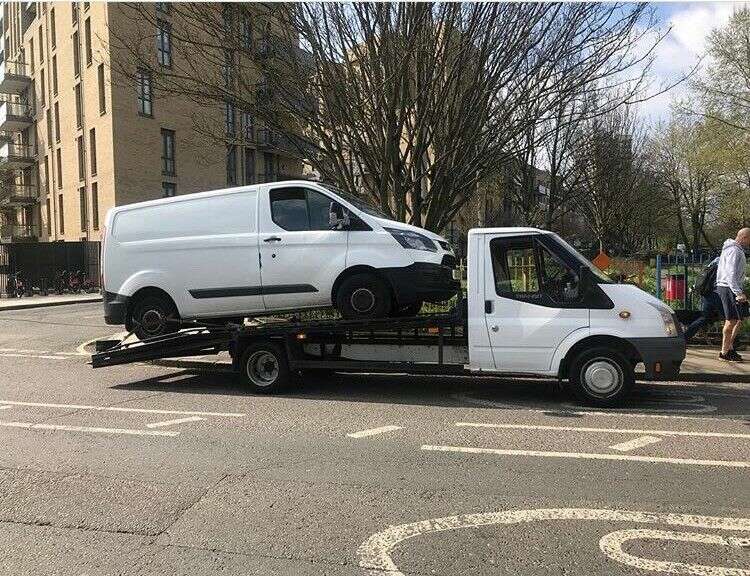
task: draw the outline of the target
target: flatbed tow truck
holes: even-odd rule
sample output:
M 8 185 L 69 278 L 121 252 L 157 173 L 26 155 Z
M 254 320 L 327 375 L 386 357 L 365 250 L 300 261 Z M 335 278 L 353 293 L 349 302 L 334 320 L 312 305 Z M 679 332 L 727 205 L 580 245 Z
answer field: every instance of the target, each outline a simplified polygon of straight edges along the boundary
M 632 285 L 614 284 L 554 233 L 531 228 L 471 229 L 468 241 L 468 265 L 466 297 L 461 294 L 451 312 L 410 317 L 362 320 L 257 320 L 245 325 L 196 326 L 179 332 L 135 342 L 100 341 L 91 362 L 94 368 L 151 360 L 229 352 L 234 370 L 250 390 L 266 394 L 286 388 L 295 376 L 324 371 L 424 374 L 542 375 L 565 381 L 580 400 L 599 407 L 618 406 L 628 398 L 634 385 L 636 364 L 644 363 L 646 379 L 670 379 L 676 377 L 685 354 L 685 341 L 670 308 Z

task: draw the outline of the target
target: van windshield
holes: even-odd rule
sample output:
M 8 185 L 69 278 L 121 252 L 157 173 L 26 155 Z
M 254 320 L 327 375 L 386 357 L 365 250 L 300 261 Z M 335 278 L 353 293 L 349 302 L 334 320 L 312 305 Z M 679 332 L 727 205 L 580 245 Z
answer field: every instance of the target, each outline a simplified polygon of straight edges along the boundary
M 380 218 L 391 219 L 391 218 L 375 206 L 363 198 L 349 193 L 329 184 L 320 184 L 333 193 L 337 195 L 363 212 L 369 215 Z

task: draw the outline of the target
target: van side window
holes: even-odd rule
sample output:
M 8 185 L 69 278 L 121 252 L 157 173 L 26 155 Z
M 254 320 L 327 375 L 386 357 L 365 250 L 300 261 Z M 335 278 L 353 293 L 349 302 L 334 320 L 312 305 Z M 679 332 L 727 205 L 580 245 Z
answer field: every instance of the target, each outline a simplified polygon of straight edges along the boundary
M 332 199 L 316 191 L 302 188 L 277 188 L 270 191 L 271 214 L 273 222 L 285 230 L 290 231 L 319 230 L 330 230 L 329 215 Z

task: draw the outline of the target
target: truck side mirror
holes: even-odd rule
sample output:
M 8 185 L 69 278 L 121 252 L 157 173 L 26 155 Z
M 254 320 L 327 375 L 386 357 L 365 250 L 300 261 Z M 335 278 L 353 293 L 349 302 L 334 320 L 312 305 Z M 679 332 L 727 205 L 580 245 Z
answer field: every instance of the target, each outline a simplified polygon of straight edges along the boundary
M 350 224 L 350 220 L 348 212 L 339 204 L 335 202 L 331 202 L 329 208 L 329 224 L 330 228 L 339 230 L 347 228 Z

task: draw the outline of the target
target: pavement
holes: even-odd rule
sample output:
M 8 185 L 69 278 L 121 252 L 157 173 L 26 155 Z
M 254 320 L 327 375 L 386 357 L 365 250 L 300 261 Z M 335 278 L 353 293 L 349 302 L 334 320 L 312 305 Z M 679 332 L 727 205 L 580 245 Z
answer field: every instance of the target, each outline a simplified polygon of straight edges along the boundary
M 83 293 L 79 294 L 69 294 L 41 296 L 37 295 L 29 297 L 16 298 L 0 297 L 0 312 L 4 311 L 72 304 L 97 302 L 101 302 L 102 298 L 101 294 L 97 293 Z
M 736 375 L 724 374 L 716 380 L 640 384 L 632 401 L 620 410 L 587 409 L 543 380 L 476 377 L 440 378 L 346 374 L 308 380 L 278 396 L 248 394 L 226 371 L 139 364 L 92 370 L 82 344 L 112 335 L 114 327 L 103 325 L 100 304 L 75 305 L 0 312 L 0 573 L 15 575 L 334 575 L 589 575 L 700 574 L 718 576 L 750 576 L 750 390 Z

